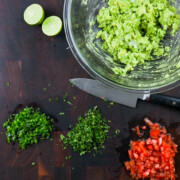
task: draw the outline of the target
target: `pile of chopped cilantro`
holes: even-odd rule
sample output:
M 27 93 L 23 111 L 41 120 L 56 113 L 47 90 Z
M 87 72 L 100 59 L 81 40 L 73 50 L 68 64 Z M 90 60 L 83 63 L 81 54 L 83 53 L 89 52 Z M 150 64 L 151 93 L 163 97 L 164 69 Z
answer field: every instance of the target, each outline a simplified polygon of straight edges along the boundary
M 132 70 L 138 65 L 143 64 L 145 60 L 153 60 L 154 56 L 159 57 L 170 51 L 170 49 L 168 46 L 164 47 L 161 42 L 164 38 L 167 33 L 167 30 L 170 30 L 172 37 L 176 33 L 179 27 L 180 17 L 177 12 L 175 7 L 169 4 L 168 0 L 108 0 L 108 7 L 103 7 L 99 12 L 97 16 L 97 20 L 101 29 L 97 34 L 97 38 L 101 38 L 103 41 L 102 49 L 106 51 L 113 56 L 113 59 L 117 62 L 124 64 L 124 68 L 116 67 L 112 70 L 117 74 L 125 76 L 127 72 Z
M 7 129 L 6 135 L 8 143 L 12 142 L 16 142 L 19 143 L 20 148 L 23 150 L 28 146 L 35 143 L 37 144 L 39 139 L 48 139 L 50 138 L 50 134 L 53 130 L 54 129 L 54 125 L 53 124 L 54 120 L 47 116 L 43 113 L 41 113 L 39 108 L 33 109 L 35 108 L 29 107 L 25 107 L 23 110 L 16 114 L 11 115 L 8 120 L 9 121 L 5 122 L 3 126 Z
M 74 128 L 70 131 L 68 133 L 66 137 L 62 135 L 61 133 L 60 138 L 63 142 L 65 146 L 70 146 L 74 152 L 78 152 L 80 155 L 84 155 L 85 153 L 89 153 L 93 151 L 96 153 L 102 149 L 105 148 L 104 144 L 106 139 L 110 136 L 108 136 L 109 127 L 106 122 L 106 119 L 102 118 L 102 116 L 100 112 L 97 107 L 93 107 L 95 108 L 89 110 L 85 115 L 84 117 L 79 116 L 81 117 L 78 118 L 78 122 Z

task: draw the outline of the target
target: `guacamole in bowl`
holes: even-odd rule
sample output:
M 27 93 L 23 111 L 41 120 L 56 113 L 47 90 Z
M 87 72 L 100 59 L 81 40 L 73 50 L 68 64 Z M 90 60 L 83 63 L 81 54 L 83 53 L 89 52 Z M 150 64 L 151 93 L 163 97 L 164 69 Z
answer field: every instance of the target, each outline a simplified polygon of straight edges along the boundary
M 180 79 L 180 47 L 179 8 L 180 2 L 179 0 L 172 2 L 165 0 L 158 0 L 154 1 L 146 0 L 96 0 L 92 1 L 88 0 L 66 0 L 64 6 L 64 23 L 66 35 L 69 45 L 75 57 L 85 70 L 93 77 L 99 80 L 109 86 L 120 90 L 133 92 L 134 93 L 142 93 L 149 91 L 152 93 L 160 92 L 179 85 Z

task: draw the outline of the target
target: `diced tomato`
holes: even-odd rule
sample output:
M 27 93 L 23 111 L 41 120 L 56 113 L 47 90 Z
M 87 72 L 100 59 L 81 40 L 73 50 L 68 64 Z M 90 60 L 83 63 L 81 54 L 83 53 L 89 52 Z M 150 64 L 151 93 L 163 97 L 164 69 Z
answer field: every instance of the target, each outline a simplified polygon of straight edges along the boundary
M 146 144 L 152 144 L 152 140 L 153 139 L 149 138 L 146 140 Z
M 175 163 L 174 159 L 175 155 L 177 152 L 177 146 L 174 142 L 172 137 L 167 132 L 165 128 L 160 126 L 158 123 L 152 123 L 149 119 L 145 119 L 146 124 L 150 127 L 150 137 L 145 141 L 146 140 L 135 141 L 131 141 L 130 146 L 131 144 L 131 149 L 128 151 L 129 155 L 130 161 L 125 162 L 125 165 L 126 169 L 131 171 L 131 174 L 134 179 L 145 179 L 147 178 L 151 180 L 156 180 L 160 179 L 167 180 L 175 180 Z M 140 133 L 139 128 L 139 126 L 135 128 L 136 132 L 136 133 Z M 147 129 L 145 128 L 140 128 L 143 129 Z
M 159 151 L 159 147 L 156 143 L 154 146 L 153 144 L 154 150 Z
M 143 176 L 146 177 L 150 174 L 150 170 L 149 169 L 143 173 Z
M 133 151 L 131 150 L 128 151 L 129 157 L 131 159 L 133 159 Z
M 159 164 L 155 164 L 154 168 L 157 169 L 161 168 L 160 167 L 160 165 Z
M 137 157 L 139 157 L 137 153 L 133 153 L 134 158 L 137 159 L 139 158 Z
M 162 138 L 161 136 L 158 140 L 158 145 L 161 146 L 162 142 Z
M 170 169 L 170 168 L 171 167 L 167 166 L 164 168 L 166 171 Z
M 150 150 L 154 150 L 154 149 L 152 145 L 147 145 L 147 148 Z
M 127 170 L 130 170 L 130 165 L 128 161 L 126 163 L 125 161 L 125 166 Z
M 160 130 L 154 130 L 150 132 L 150 136 L 153 138 L 157 138 L 159 136 L 160 132 Z
M 148 118 L 145 118 L 145 120 L 146 124 L 150 127 L 154 125 Z
M 135 160 L 134 159 L 129 162 L 130 166 L 130 167 L 134 167 L 135 165 Z
M 178 146 L 176 144 L 172 144 L 173 149 L 176 154 L 178 152 L 177 149 Z
M 141 136 L 139 126 L 136 126 L 136 134 L 140 137 Z
M 141 153 L 142 151 L 142 150 L 139 146 L 135 146 L 134 149 L 136 152 Z

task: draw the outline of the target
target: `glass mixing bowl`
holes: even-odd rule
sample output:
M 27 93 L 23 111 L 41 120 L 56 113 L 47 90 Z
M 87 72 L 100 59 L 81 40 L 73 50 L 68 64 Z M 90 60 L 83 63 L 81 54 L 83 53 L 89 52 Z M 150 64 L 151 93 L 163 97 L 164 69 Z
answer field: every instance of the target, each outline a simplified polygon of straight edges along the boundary
M 65 0 L 64 7 L 64 24 L 66 36 L 71 50 L 78 61 L 81 65 L 92 77 L 113 88 L 134 93 L 144 93 L 146 92 L 155 93 L 168 90 L 177 86 L 180 84 L 180 29 L 174 37 L 167 35 L 164 40 L 162 44 L 170 45 L 172 46 L 171 50 L 167 56 L 157 59 L 150 61 L 146 61 L 145 64 L 137 66 L 134 70 L 129 73 L 124 77 L 116 74 L 112 71 L 112 67 L 124 66 L 121 64 L 115 63 L 110 55 L 101 49 L 101 45 L 102 43 L 100 39 L 96 39 L 96 35 L 99 30 L 98 25 L 96 18 L 98 12 L 102 7 L 107 6 L 107 0 Z M 180 5 L 180 1 L 178 0 L 177 6 Z

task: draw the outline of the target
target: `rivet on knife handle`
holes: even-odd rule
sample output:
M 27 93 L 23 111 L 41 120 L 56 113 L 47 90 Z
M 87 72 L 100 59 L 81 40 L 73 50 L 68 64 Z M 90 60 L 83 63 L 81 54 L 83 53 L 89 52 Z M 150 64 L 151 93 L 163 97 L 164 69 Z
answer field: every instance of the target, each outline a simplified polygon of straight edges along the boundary
M 159 103 L 165 105 L 174 107 L 179 108 L 180 108 L 180 98 L 173 97 L 161 94 L 153 94 L 153 96 L 152 94 L 148 100 L 149 101 L 155 103 Z

